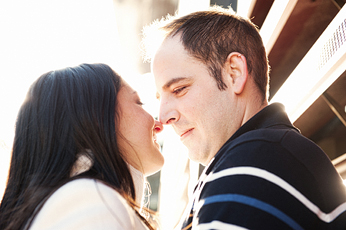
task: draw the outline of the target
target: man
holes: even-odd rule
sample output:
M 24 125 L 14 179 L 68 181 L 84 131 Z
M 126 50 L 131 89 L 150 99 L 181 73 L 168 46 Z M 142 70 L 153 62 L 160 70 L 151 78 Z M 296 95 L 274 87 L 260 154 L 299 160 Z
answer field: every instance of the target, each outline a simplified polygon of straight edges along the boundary
M 341 178 L 324 152 L 308 139 L 302 136 L 289 120 L 281 104 L 268 104 L 267 98 L 268 86 L 268 64 L 264 46 L 256 27 L 249 21 L 220 8 L 213 8 L 204 12 L 196 12 L 183 17 L 170 19 L 161 29 L 166 33 L 164 39 L 151 61 L 160 105 L 159 119 L 164 124 L 172 125 L 184 145 L 188 147 L 190 159 L 206 165 L 182 220 L 182 229 L 228 229 L 232 228 L 247 229 L 346 229 L 346 191 Z

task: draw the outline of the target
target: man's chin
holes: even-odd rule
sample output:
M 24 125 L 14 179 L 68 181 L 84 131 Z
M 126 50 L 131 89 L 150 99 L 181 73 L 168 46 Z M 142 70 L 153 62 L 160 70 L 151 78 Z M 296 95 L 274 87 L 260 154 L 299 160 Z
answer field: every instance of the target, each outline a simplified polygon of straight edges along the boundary
M 200 154 L 198 154 L 200 153 L 195 151 L 193 152 L 189 150 L 188 155 L 189 159 L 194 162 L 201 164 L 204 166 L 206 165 L 203 159 L 202 159 Z

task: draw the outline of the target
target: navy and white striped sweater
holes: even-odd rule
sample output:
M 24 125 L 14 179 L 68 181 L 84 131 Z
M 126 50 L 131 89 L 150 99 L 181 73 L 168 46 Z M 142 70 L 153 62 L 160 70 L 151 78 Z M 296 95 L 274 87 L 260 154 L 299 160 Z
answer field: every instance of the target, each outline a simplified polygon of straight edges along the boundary
M 182 229 L 304 229 L 346 229 L 346 188 L 343 184 L 342 180 L 327 156 L 317 145 L 301 135 L 297 129 L 291 124 L 281 104 L 276 103 L 266 107 L 247 122 L 226 142 L 203 172 L 193 195 L 193 199 L 187 208 Z

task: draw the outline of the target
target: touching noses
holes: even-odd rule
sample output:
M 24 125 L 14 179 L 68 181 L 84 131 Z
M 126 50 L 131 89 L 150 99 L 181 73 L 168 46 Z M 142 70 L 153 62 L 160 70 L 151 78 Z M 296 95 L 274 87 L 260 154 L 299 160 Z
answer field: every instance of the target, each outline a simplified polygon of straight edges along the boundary
M 163 124 L 159 121 L 155 120 L 155 124 L 154 127 L 155 133 L 160 133 L 163 129 Z
M 159 111 L 159 121 L 164 125 L 169 125 L 179 120 L 179 115 L 176 109 L 173 108 L 173 104 L 171 103 L 166 102 L 161 99 Z

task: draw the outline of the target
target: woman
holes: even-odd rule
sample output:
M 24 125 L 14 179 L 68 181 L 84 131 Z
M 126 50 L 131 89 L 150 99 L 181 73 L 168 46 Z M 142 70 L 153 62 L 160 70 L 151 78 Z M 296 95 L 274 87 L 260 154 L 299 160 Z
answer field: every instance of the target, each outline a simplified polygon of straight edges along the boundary
M 0 229 L 154 229 L 140 213 L 144 176 L 152 174 L 160 169 L 164 161 L 156 141 L 156 134 L 162 130 L 163 126 L 144 110 L 138 94 L 108 66 L 103 64 L 83 64 L 79 66 L 46 73 L 36 80 L 29 90 L 25 101 L 21 107 L 17 120 L 9 178 L 0 208 Z

